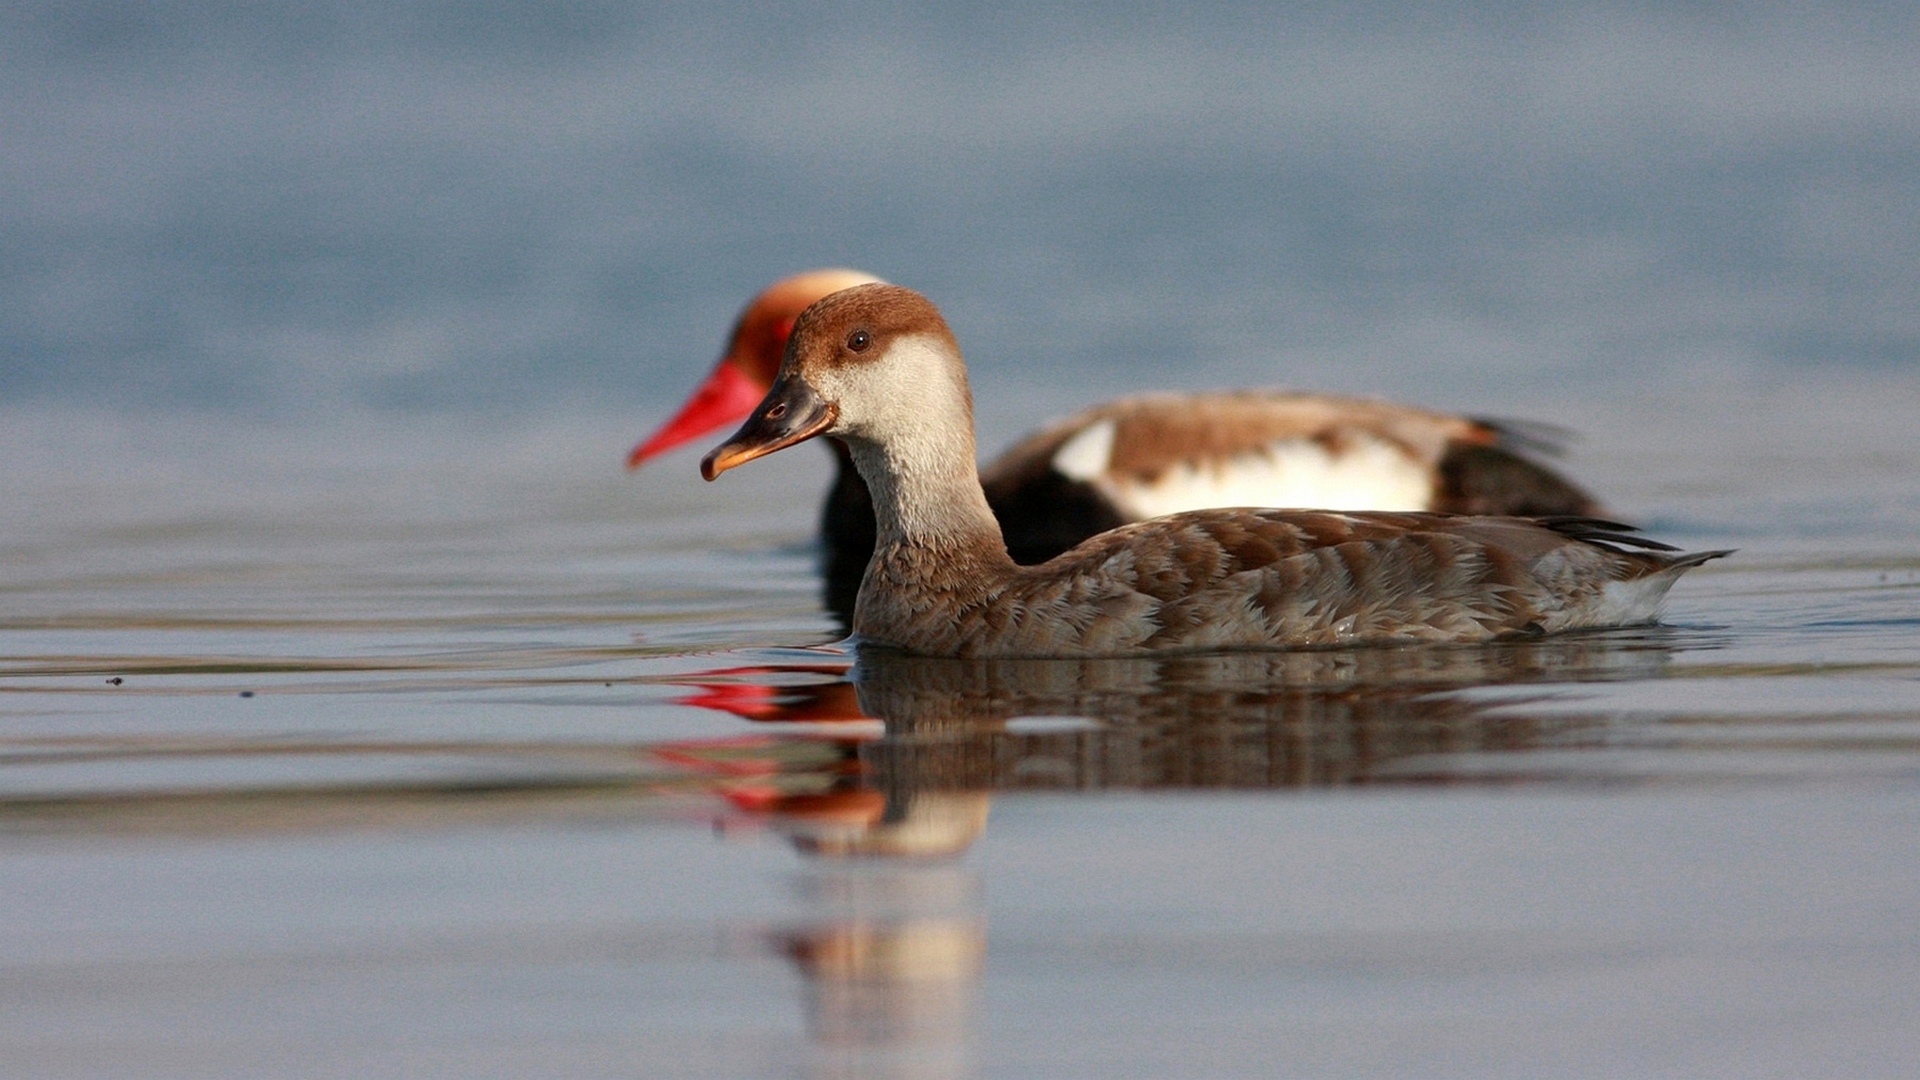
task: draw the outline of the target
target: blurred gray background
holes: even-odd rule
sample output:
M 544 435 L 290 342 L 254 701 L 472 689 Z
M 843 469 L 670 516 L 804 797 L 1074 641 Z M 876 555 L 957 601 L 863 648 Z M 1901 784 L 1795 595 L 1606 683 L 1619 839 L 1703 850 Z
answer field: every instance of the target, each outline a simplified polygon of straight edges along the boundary
M 588 408 L 658 419 L 713 361 L 738 304 L 777 276 L 820 264 L 851 264 L 927 291 L 954 322 L 980 385 L 1005 398 L 1031 385 L 1070 401 L 1143 386 L 1292 383 L 1467 406 L 1470 402 L 1914 366 L 1920 348 L 1920 17 L 1915 6 L 1612 4 L 1571 9 L 1485 3 L 1434 8 L 1368 4 L 1047 7 L 493 2 L 283 4 L 163 0 L 151 3 L 10 3 L 0 21 L 0 403 L 203 408 L 275 415 L 342 408 L 502 412 Z

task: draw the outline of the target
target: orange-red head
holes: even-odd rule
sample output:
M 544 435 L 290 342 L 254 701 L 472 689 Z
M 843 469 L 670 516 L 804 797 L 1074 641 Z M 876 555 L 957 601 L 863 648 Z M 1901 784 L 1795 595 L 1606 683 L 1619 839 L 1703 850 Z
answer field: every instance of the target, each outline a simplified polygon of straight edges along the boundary
M 724 356 L 673 417 L 629 453 L 628 468 L 635 468 L 654 457 L 750 414 L 772 386 L 796 319 L 811 304 L 831 294 L 853 286 L 878 281 L 872 275 L 852 269 L 824 269 L 805 272 L 777 282 L 751 300 L 738 319 Z

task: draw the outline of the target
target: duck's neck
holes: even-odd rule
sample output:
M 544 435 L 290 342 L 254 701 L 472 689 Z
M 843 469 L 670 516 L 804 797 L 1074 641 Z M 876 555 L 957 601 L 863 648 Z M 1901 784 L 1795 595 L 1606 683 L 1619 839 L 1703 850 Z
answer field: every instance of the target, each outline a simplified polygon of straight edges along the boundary
M 999 525 L 988 504 L 978 478 L 970 430 L 966 436 L 878 442 L 853 438 L 846 442 L 856 468 L 871 492 L 876 525 L 876 558 L 885 558 L 890 550 L 923 553 L 971 567 L 1011 565 Z

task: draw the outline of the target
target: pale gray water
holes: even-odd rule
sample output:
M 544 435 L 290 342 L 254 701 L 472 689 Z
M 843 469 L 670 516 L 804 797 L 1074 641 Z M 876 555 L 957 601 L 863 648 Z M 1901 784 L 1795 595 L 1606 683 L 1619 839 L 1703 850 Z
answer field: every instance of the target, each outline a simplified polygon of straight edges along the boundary
M 0 13 L 0 1076 L 1905 1076 L 1920 1057 L 1920 337 L 1920 31 L 1911 5 L 1307 7 L 840 7 L 321 3 L 280 8 L 166 0 L 149 4 L 13 3 Z M 710 365 L 739 303 L 780 275 L 849 263 L 929 292 L 968 350 L 987 450 L 1055 414 L 1128 390 L 1287 383 L 1560 424 L 1576 434 L 1564 466 L 1625 517 L 1684 547 L 1741 549 L 1680 583 L 1664 627 L 1523 646 L 1087 665 L 870 665 L 852 686 L 811 570 L 822 455 L 804 447 L 700 485 L 688 452 L 632 477 L 617 462 Z
M 1920 1050 L 1920 559 L 1913 551 L 1920 445 L 1903 435 L 1920 385 L 1886 379 L 1699 397 L 1694 408 L 1622 395 L 1568 464 L 1669 540 L 1742 549 L 1681 583 L 1666 627 L 1515 646 L 1084 664 L 878 664 L 853 689 L 816 601 L 807 544 L 825 457 L 802 447 L 702 486 L 687 455 L 637 477 L 617 469 L 629 425 L 597 414 L 481 432 L 450 421 L 270 427 L 219 416 L 138 421 L 80 410 L 8 417 L 6 503 L 35 508 L 0 531 L 5 616 L 0 625 L 0 1076 L 444 1076 L 1901 1075 Z

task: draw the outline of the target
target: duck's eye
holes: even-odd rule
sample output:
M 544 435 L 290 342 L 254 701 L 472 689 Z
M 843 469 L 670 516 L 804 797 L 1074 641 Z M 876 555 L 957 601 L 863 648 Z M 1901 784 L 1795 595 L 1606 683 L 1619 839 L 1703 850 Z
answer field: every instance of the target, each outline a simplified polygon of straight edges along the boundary
M 784 402 L 780 402 L 769 408 L 765 414 L 767 418 L 776 420 L 785 416 L 788 410 L 788 404 Z
M 846 345 L 849 350 L 857 353 L 865 351 L 871 345 L 871 336 L 866 330 L 855 330 L 847 338 Z

